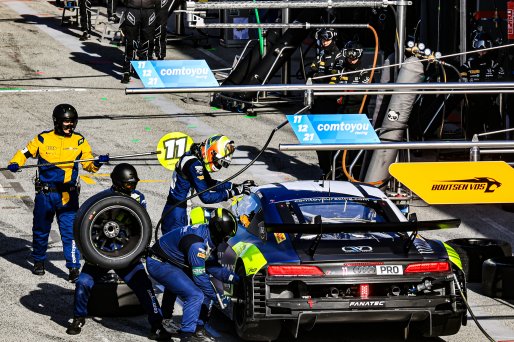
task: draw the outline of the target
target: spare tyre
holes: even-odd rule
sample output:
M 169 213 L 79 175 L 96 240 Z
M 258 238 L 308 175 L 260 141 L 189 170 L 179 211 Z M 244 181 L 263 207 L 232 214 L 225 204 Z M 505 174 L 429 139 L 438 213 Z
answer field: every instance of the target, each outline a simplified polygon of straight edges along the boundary
M 482 238 L 463 238 L 461 239 L 455 239 L 446 241 L 446 243 L 453 247 L 457 246 L 456 250 L 462 257 L 461 253 L 465 253 L 465 257 L 468 261 L 467 264 L 463 264 L 463 270 L 466 276 L 468 282 L 482 282 L 482 265 L 485 260 L 496 257 L 511 256 L 512 254 L 512 247 L 507 241 Z
M 151 220 L 146 210 L 135 200 L 127 196 L 106 193 L 100 193 L 89 198 L 79 209 L 74 224 L 74 239 L 84 259 L 93 264 L 107 269 L 118 269 L 126 267 L 143 253 L 150 242 L 152 227 Z
M 507 256 L 502 257 L 492 258 L 484 261 L 482 275 L 482 291 L 484 295 L 491 297 L 496 297 L 506 299 L 514 299 L 514 256 Z
M 90 297 L 88 301 L 87 311 L 90 316 L 103 317 L 112 317 L 141 315 L 145 312 L 136 295 L 130 288 L 116 273 L 110 272 L 96 281 L 93 287 L 92 286 Z

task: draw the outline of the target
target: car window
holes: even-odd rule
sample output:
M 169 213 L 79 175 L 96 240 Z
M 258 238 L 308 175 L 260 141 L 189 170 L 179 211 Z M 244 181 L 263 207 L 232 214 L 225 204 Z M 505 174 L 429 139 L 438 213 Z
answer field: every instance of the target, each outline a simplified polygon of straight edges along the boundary
M 364 222 L 387 222 L 396 221 L 389 218 L 389 213 L 383 208 L 388 208 L 387 203 L 380 200 L 357 198 L 340 198 L 334 199 L 328 198 L 312 198 L 307 200 L 299 200 L 295 201 L 306 222 L 311 223 L 314 218 L 319 215 L 324 223 Z
M 256 214 L 261 211 L 262 206 L 260 198 L 256 194 L 252 193 L 249 195 L 243 196 L 243 198 L 232 205 L 232 211 L 235 215 L 239 219 L 243 226 L 248 227 L 250 223 L 254 218 Z

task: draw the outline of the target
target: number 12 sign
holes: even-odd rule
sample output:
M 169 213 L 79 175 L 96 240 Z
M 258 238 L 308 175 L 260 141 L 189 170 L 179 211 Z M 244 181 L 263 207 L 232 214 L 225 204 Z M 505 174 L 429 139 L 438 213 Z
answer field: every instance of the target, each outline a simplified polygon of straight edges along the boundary
M 301 144 L 326 144 L 379 143 L 380 141 L 373 128 L 367 116 L 362 114 L 311 114 L 307 115 L 287 115 L 287 119 Z

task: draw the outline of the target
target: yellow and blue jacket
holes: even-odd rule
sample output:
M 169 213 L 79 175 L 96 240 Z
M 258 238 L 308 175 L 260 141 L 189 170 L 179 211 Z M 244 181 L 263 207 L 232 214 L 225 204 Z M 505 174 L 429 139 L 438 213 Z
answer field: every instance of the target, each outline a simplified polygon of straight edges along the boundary
M 17 163 L 21 166 L 25 164 L 26 160 L 30 157 L 34 158 L 38 158 L 38 164 L 57 163 L 65 161 L 73 161 L 81 159 L 94 159 L 90 145 L 82 135 L 75 132 L 69 137 L 58 135 L 52 130 L 42 132 L 29 142 L 25 148 L 18 151 L 8 164 Z M 68 184 L 73 185 L 77 183 L 78 171 L 78 163 L 65 163 L 67 164 L 39 166 L 39 178 L 42 183 L 53 184 Z M 92 160 L 81 162 L 83 169 L 89 172 L 97 172 L 100 168 L 95 166 Z

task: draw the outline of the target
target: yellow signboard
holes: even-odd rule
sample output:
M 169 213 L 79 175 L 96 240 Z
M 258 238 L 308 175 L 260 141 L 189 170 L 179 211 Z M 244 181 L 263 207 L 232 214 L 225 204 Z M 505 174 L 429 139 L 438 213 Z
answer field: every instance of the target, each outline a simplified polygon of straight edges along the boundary
M 493 203 L 514 203 L 514 169 L 503 161 L 484 161 L 482 162 L 435 162 L 401 163 L 392 164 L 389 168 L 389 173 L 429 204 L 470 204 Z
M 190 149 L 193 142 L 192 138 L 185 134 L 181 132 L 173 132 L 165 135 L 160 139 L 157 145 L 156 149 L 159 153 L 157 156 L 159 161 L 161 165 L 170 170 L 174 170 L 176 164 L 181 156 Z

